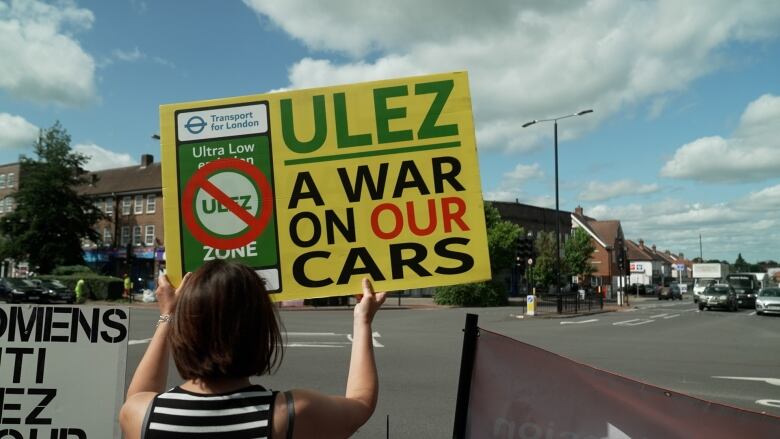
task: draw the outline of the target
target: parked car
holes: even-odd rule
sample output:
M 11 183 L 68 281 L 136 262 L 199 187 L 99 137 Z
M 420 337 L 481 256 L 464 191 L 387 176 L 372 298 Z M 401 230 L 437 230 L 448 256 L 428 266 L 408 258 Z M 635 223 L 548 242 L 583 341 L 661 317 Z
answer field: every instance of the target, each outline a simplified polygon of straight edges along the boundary
M 731 311 L 737 311 L 738 307 L 737 296 L 734 288 L 727 284 L 716 284 L 707 287 L 700 298 L 699 305 L 698 304 L 699 310 L 718 308 L 722 308 Z
M 37 286 L 29 280 L 16 278 L 4 278 L 0 280 L 0 295 L 6 303 L 25 302 L 41 302 L 43 295 L 43 289 Z
M 670 286 L 662 288 L 658 295 L 658 299 L 671 300 L 677 299 L 682 300 L 682 292 L 679 285 L 674 284 Z
M 47 280 L 33 279 L 29 281 L 32 282 L 43 290 L 43 294 L 41 298 L 41 302 L 49 303 L 54 302 L 61 302 L 71 304 L 75 302 L 75 292 L 59 281 L 57 280 Z
M 756 300 L 755 308 L 758 315 L 774 313 L 775 314 L 780 314 L 780 287 L 767 287 L 769 288 L 764 288 L 760 291 Z

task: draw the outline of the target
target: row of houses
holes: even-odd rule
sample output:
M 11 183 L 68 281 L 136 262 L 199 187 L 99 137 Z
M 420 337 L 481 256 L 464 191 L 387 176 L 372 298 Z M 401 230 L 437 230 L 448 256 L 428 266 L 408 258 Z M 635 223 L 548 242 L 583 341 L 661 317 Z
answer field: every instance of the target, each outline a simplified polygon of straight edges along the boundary
M 599 220 L 586 215 L 582 207 L 577 207 L 573 212 L 559 211 L 557 219 L 560 223 L 561 242 L 565 242 L 577 228 L 584 230 L 590 238 L 594 248 L 590 261 L 595 270 L 590 278 L 582 280 L 608 296 L 613 296 L 617 289 L 635 284 L 652 285 L 667 285 L 673 281 L 689 283 L 692 272 L 692 262 L 680 254 L 673 253 L 668 250 L 658 250 L 655 245 L 646 246 L 644 240 L 640 239 L 636 242 L 626 238 L 619 220 Z M 536 238 L 541 232 L 555 232 L 556 210 L 511 202 L 492 201 L 503 218 L 519 225 Z
M 97 242 L 84 242 L 83 247 L 86 263 L 101 273 L 119 276 L 127 273 L 142 286 L 153 287 L 155 274 L 165 260 L 161 167 L 151 154 L 143 154 L 138 165 L 97 171 L 88 175 L 88 183 L 78 189 L 80 193 L 91 197 L 106 217 L 94 226 L 100 238 Z M 504 219 L 516 223 L 534 237 L 543 232 L 555 232 L 556 219 L 560 223 L 561 241 L 565 242 L 577 227 L 587 232 L 595 249 L 590 260 L 596 272 L 585 282 L 609 295 L 617 289 L 629 284 L 664 284 L 673 279 L 686 282 L 691 273 L 691 261 L 668 251 L 658 251 L 654 245 L 646 246 L 641 238 L 636 242 L 625 238 L 620 220 L 600 220 L 587 216 L 579 206 L 572 213 L 518 203 L 495 201 L 494 205 Z M 0 216 L 12 211 L 15 206 L 13 195 L 23 177 L 18 163 L 0 165 Z M 0 276 L 22 276 L 27 274 L 28 269 L 23 262 L 5 261 L 0 265 Z

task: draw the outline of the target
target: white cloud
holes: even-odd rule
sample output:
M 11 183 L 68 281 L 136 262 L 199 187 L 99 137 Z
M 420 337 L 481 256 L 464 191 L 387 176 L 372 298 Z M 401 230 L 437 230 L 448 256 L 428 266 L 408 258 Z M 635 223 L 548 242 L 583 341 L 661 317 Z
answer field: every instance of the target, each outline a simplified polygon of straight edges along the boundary
M 674 253 L 682 253 L 691 258 L 699 255 L 699 238 L 701 234 L 705 258 L 734 260 L 740 251 L 751 262 L 769 259 L 777 259 L 777 250 L 780 246 L 780 218 L 777 214 L 777 205 L 766 204 L 770 202 L 777 202 L 780 191 L 780 185 L 753 193 L 746 197 L 722 203 L 704 204 L 698 203 L 692 204 L 676 199 L 667 199 L 651 204 L 633 204 L 614 206 L 602 204 L 586 207 L 584 214 L 597 219 L 620 219 L 626 237 L 636 242 L 642 238 L 648 246 L 655 244 L 658 249 L 668 249 Z M 757 208 L 760 204 L 764 209 Z
M 700 138 L 680 147 L 661 170 L 661 175 L 669 178 L 690 179 L 703 182 L 723 182 L 756 181 L 780 177 L 780 123 L 780 97 L 766 94 L 749 104 L 740 119 L 740 123 L 732 138 L 727 139 L 717 136 Z
M 132 62 L 143 59 L 147 56 L 141 52 L 136 46 L 132 51 L 126 51 L 119 49 L 115 49 L 112 53 L 115 58 L 121 61 Z
M 6 113 L 0 113 L 0 150 L 11 149 L 20 149 L 30 147 L 35 141 L 39 133 L 39 128 L 29 122 L 22 117 L 13 115 Z
M 629 106 L 651 101 L 649 117 L 657 117 L 668 103 L 666 97 L 684 89 L 691 82 L 722 65 L 718 50 L 733 42 L 753 41 L 775 37 L 780 33 L 780 5 L 771 0 L 740 2 L 730 0 L 633 2 L 598 0 L 578 3 L 541 1 L 521 2 L 510 0 L 483 2 L 444 0 L 418 1 L 345 0 L 314 3 L 303 0 L 243 0 L 251 9 L 312 49 L 340 51 L 354 60 L 342 62 L 305 58 L 289 68 L 290 89 L 443 71 L 469 70 L 480 147 L 529 150 L 551 135 L 551 130 L 534 127 L 523 130 L 519 125 L 528 120 L 571 113 L 586 108 L 595 108 L 595 114 L 568 120 L 559 127 L 564 140 L 592 127 Z
M 91 144 L 77 144 L 72 148 L 77 152 L 90 157 L 84 168 L 90 171 L 94 171 L 111 168 L 131 166 L 136 164 L 129 154 L 123 153 L 118 153 L 108 150 L 97 145 Z
M 486 192 L 484 198 L 489 200 L 506 201 L 512 201 L 516 199 L 526 199 L 527 197 L 524 193 L 523 187 L 525 183 L 529 181 L 543 178 L 544 174 L 541 170 L 538 163 L 531 165 L 525 165 L 519 162 L 513 170 L 504 174 L 501 181 L 496 189 Z M 539 205 L 539 204 L 527 202 L 527 204 Z
M 643 184 L 630 180 L 621 180 L 612 182 L 600 182 L 592 181 L 588 183 L 583 191 L 577 196 L 581 199 L 587 201 L 602 201 L 629 195 L 639 195 L 657 192 L 660 187 L 656 184 Z
M 92 12 L 86 9 L 78 8 L 72 0 L 62 0 L 53 5 L 33 0 L 12 0 L 10 5 L 0 2 L 0 57 L 3 61 L 3 70 L 0 76 L 0 89 L 4 89 L 13 95 L 33 101 L 66 105 L 82 105 L 94 99 L 96 94 L 94 73 L 95 63 L 92 57 L 83 50 L 78 41 L 74 39 L 73 33 L 90 28 L 94 20 Z

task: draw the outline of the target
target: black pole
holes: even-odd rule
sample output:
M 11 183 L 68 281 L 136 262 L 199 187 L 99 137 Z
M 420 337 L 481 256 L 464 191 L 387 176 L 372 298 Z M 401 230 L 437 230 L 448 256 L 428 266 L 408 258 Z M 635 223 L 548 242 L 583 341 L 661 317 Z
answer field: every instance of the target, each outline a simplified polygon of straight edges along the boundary
M 556 255 L 555 278 L 556 291 L 558 296 L 557 303 L 557 311 L 560 315 L 562 312 L 562 299 L 560 285 L 560 268 L 561 264 L 560 255 L 560 232 L 559 209 L 559 188 L 558 157 L 558 140 L 557 119 L 554 122 L 554 145 L 555 167 L 555 201 L 556 205 L 555 214 L 556 236 Z
M 466 424 L 468 413 L 468 406 L 470 395 L 470 391 L 476 346 L 476 342 L 478 335 L 478 315 L 474 314 L 467 314 L 464 332 L 464 337 L 457 394 L 453 436 L 453 439 L 465 439 L 466 431 Z

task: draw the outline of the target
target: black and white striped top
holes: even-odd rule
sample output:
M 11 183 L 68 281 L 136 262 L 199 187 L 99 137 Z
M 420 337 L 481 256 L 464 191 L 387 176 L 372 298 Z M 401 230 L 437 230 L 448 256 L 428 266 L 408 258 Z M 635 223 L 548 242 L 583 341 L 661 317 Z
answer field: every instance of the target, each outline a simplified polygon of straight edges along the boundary
M 253 385 L 248 387 L 224 394 L 198 394 L 184 390 L 177 386 L 155 397 L 145 418 L 142 439 L 186 438 L 249 438 L 258 439 L 271 437 L 274 401 L 277 392 L 271 392 L 258 385 Z

